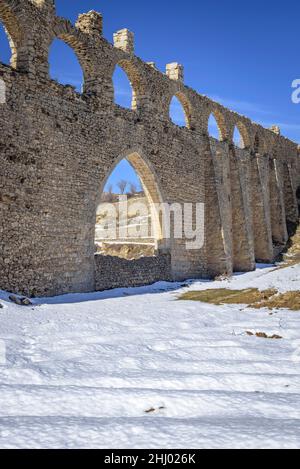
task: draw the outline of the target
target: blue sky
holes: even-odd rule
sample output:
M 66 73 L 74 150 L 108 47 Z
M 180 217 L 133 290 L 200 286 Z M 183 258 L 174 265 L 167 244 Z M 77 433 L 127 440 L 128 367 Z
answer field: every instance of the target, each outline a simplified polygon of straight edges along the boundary
M 121 193 L 117 185 L 119 181 L 126 180 L 128 184 L 125 191 L 127 193 L 131 190 L 130 184 L 135 184 L 137 191 L 143 190 L 142 189 L 141 181 L 133 168 L 128 161 L 124 159 L 119 163 L 111 174 L 106 184 L 104 191 L 110 191 L 109 187 L 112 186 L 115 193 Z
M 114 31 L 127 27 L 135 33 L 136 54 L 146 61 L 154 61 L 160 70 L 164 72 L 166 63 L 177 61 L 185 66 L 185 83 L 200 92 L 245 115 L 267 127 L 277 123 L 281 128 L 282 134 L 300 143 L 300 105 L 293 104 L 291 100 L 291 84 L 293 80 L 300 77 L 300 39 L 299 33 L 300 1 L 292 0 L 281 4 L 268 0 L 253 0 L 247 3 L 234 0 L 200 1 L 192 0 L 153 1 L 149 2 L 138 0 L 56 0 L 58 14 L 69 18 L 74 23 L 78 14 L 93 9 L 100 11 L 104 18 L 104 35 L 110 42 Z M 71 54 L 67 58 L 66 49 L 59 45 L 51 51 L 51 72 L 55 77 L 78 86 L 81 80 L 79 68 Z M 116 80 L 116 99 L 125 104 L 129 99 L 125 81 L 120 75 Z M 8 50 L 1 46 L 0 55 L 2 61 L 7 60 Z M 4 35 L 0 33 L 1 44 Z

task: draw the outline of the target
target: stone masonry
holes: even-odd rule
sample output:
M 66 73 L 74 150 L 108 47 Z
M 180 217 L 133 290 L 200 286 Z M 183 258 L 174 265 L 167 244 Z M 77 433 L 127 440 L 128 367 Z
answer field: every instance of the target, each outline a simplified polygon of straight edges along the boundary
M 170 281 L 170 256 L 166 253 L 156 257 L 145 257 L 135 260 L 129 260 L 111 256 L 95 255 L 95 288 L 97 291 L 106 290 L 114 288 L 141 286 L 154 283 L 160 280 Z
M 158 279 L 182 280 L 188 278 L 211 278 L 221 274 L 253 270 L 256 261 L 271 262 L 286 244 L 289 234 L 298 222 L 297 192 L 300 185 L 299 149 L 296 144 L 281 136 L 278 128 L 266 129 L 231 111 L 184 85 L 184 69 L 177 63 L 167 64 L 165 75 L 157 70 L 154 63 L 146 63 L 134 55 L 134 34 L 125 29 L 114 34 L 114 46 L 102 37 L 102 16 L 94 11 L 79 15 L 75 26 L 64 18 L 56 17 L 54 0 L 0 0 L 0 19 L 8 34 L 12 51 L 11 66 L 0 65 L 0 78 L 6 86 L 6 101 L 0 104 L 0 288 L 29 296 L 91 291 L 115 286 L 118 272 L 122 271 L 122 284 L 147 283 Z M 157 254 L 162 260 L 141 260 L 135 265 L 94 256 L 96 212 L 105 182 L 115 166 L 126 156 L 139 175 L 150 203 L 205 203 L 205 243 L 201 250 L 187 250 L 185 239 L 165 239 L 158 217 L 156 233 Z M 73 48 L 83 70 L 84 86 L 81 94 L 50 79 L 48 57 L 50 45 L 56 37 Z M 114 104 L 113 73 L 117 64 L 126 72 L 133 89 L 132 110 L 124 109 Z M 170 102 L 175 95 L 181 103 L 186 115 L 186 127 L 181 128 L 172 123 L 169 116 Z M 208 121 L 212 113 L 218 124 L 221 137 L 217 141 L 209 136 Z M 243 149 L 233 145 L 234 127 L 239 129 L 243 142 Z M 128 282 L 123 281 L 128 271 Z

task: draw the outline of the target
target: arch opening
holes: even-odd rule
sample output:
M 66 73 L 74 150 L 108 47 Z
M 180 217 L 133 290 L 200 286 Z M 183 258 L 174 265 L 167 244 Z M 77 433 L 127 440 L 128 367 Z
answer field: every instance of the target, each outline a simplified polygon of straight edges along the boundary
M 236 125 L 234 129 L 233 136 L 233 142 L 236 147 L 240 149 L 245 149 L 246 146 L 244 138 L 238 126 Z
M 172 98 L 170 102 L 169 109 L 169 115 L 171 122 L 180 127 L 184 127 L 189 128 L 191 127 L 191 116 L 190 107 L 188 101 L 184 96 L 180 94 L 175 94 Z
M 209 136 L 221 142 L 227 139 L 227 129 L 225 119 L 223 114 L 222 113 L 219 109 L 214 109 L 210 114 L 208 119 L 207 126 L 207 131 Z
M 119 159 L 103 184 L 99 194 L 96 213 L 95 240 L 95 250 L 96 254 L 123 258 L 129 260 L 135 260 L 144 257 L 153 257 L 158 254 L 158 250 L 162 243 L 162 230 L 159 209 L 162 199 L 155 176 L 143 159 L 136 153 L 131 154 Z
M 13 53 L 12 48 L 12 41 L 2 22 L 0 20 L 0 45 L 1 43 L 0 52 L 0 62 L 6 65 L 10 65 L 12 61 L 12 57 Z
M 49 55 L 49 70 L 50 78 L 63 85 L 68 85 L 73 87 L 78 92 L 82 92 L 84 87 L 84 74 L 78 58 L 72 47 L 62 40 L 55 38 L 50 46 Z
M 114 71 L 112 81 L 113 79 L 114 98 L 114 102 L 121 107 L 127 109 L 133 110 L 137 109 L 137 105 L 136 94 L 131 80 L 130 80 L 128 75 L 122 66 L 116 65 Z
M 20 26 L 19 21 L 15 13 L 5 4 L 7 3 L 0 2 L 0 42 L 1 46 L 0 51 L 0 61 L 1 61 L 15 69 L 19 68 L 25 71 L 27 67 L 26 60 L 27 51 L 24 48 L 24 42 L 26 42 L 26 35 L 24 29 Z M 23 49 L 19 50 L 23 44 Z
M 208 132 L 209 136 L 215 139 L 220 141 L 223 139 L 222 136 L 222 130 L 220 125 L 214 113 L 211 113 L 208 122 Z
M 247 127 L 244 123 L 240 121 L 236 123 L 233 134 L 233 142 L 235 146 L 241 149 L 249 149 L 251 146 L 251 142 L 249 134 Z

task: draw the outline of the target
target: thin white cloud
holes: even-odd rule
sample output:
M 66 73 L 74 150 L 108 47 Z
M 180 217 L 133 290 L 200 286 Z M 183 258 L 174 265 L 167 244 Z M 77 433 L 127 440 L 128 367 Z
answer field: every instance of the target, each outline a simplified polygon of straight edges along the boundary
M 300 132 L 300 124 L 289 123 L 285 122 L 275 122 L 275 126 L 276 125 L 280 127 L 280 129 L 288 131 L 293 131 Z M 274 125 L 274 122 L 262 121 L 261 124 L 263 126 L 267 128 L 268 128 Z
M 215 95 L 210 97 L 215 101 L 234 111 L 249 117 L 256 122 L 266 128 L 269 128 L 274 125 L 278 125 L 282 131 L 283 134 L 294 140 L 300 141 L 300 124 L 285 122 L 277 122 L 278 115 L 271 110 L 256 103 L 245 101 L 240 101 L 232 99 L 224 98 L 220 96 Z
M 265 108 L 258 104 L 253 102 L 245 101 L 241 101 L 223 97 L 216 95 L 210 96 L 214 101 L 218 102 L 231 110 L 242 113 L 242 114 L 253 113 L 261 115 L 273 115 L 272 110 Z
M 300 124 L 296 124 L 286 123 L 279 122 L 277 125 L 282 129 L 287 130 L 296 131 L 300 132 Z

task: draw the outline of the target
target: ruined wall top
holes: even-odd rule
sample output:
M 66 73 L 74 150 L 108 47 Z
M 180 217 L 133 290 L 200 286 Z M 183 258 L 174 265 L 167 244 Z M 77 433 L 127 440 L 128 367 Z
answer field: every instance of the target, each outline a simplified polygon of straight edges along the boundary
M 133 111 L 144 117 L 150 116 L 154 119 L 169 121 L 169 108 L 173 95 L 179 99 L 185 111 L 187 128 L 179 129 L 183 132 L 190 131 L 207 135 L 209 117 L 213 113 L 219 128 L 220 140 L 232 144 L 234 128 L 237 127 L 244 141 L 244 146 L 255 153 L 263 155 L 270 152 L 274 146 L 288 145 L 291 149 L 291 154 L 297 154 L 297 145 L 288 139 L 280 135 L 280 129 L 274 125 L 271 129 L 266 129 L 244 116 L 230 110 L 184 85 L 184 67 L 178 63 L 167 63 L 165 74 L 156 69 L 154 62 L 145 63 L 134 54 L 134 34 L 126 28 L 114 33 L 113 45 L 102 36 L 103 26 L 102 14 L 92 11 L 79 15 L 74 26 L 69 20 L 56 16 L 55 0 L 0 0 L 0 18 L 9 36 L 12 55 L 10 68 L 0 66 L 0 73 L 4 80 L 6 75 L 14 71 L 29 75 L 31 80 L 36 80 L 41 84 L 48 85 L 54 93 L 60 86 L 50 79 L 48 57 L 50 45 L 56 37 L 71 46 L 77 56 L 83 71 L 84 81 L 82 97 L 85 101 L 98 102 L 98 108 L 104 110 L 114 103 L 112 77 L 116 65 L 120 65 L 128 76 L 134 90 L 135 101 Z M 70 99 L 75 98 L 77 92 L 65 94 Z

